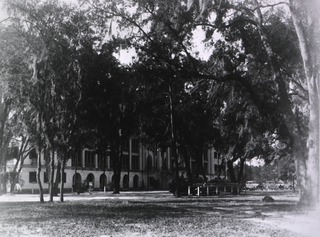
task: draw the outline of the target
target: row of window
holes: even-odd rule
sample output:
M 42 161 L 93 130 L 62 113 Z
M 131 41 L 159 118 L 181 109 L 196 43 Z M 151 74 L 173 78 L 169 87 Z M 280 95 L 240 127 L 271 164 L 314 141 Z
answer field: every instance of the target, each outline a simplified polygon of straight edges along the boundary
M 91 168 L 95 168 L 95 154 L 97 153 L 90 151 L 85 151 L 85 167 Z M 73 157 L 72 160 L 72 166 L 82 167 L 82 157 L 81 152 L 76 152 Z M 105 153 L 103 154 L 98 154 L 98 166 L 101 167 L 109 168 L 111 167 L 107 167 L 108 163 L 106 154 Z M 29 153 L 29 157 L 32 161 L 32 164 L 36 164 L 37 160 L 37 153 L 36 149 L 32 149 Z M 139 157 L 136 155 L 132 155 L 132 169 L 139 169 Z M 132 152 L 134 153 L 138 153 L 139 155 L 139 144 L 138 140 L 134 139 L 130 141 L 132 141 Z M 10 157 L 16 157 L 18 153 L 18 147 L 12 147 L 9 153 Z M 129 156 L 125 155 L 123 161 L 123 167 L 127 169 L 128 167 L 128 157 Z M 124 147 L 124 151 L 129 151 L 129 140 L 126 140 L 125 143 Z M 218 159 L 220 158 L 220 154 L 218 152 L 214 151 L 213 155 L 214 159 Z M 208 161 L 208 153 L 204 151 L 204 161 Z M 164 150 L 161 150 L 162 157 L 164 157 Z
M 131 142 L 131 151 L 134 153 L 139 153 L 139 141 L 135 139 L 132 139 Z M 124 145 L 123 150 L 128 152 L 129 150 L 129 140 L 125 140 L 125 141 Z
M 37 175 L 36 177 L 37 173 L 35 172 L 29 172 L 29 183 L 37 183 Z M 44 183 L 48 183 L 49 181 L 49 177 L 46 171 L 45 173 L 44 171 L 43 175 L 43 179 Z M 66 173 L 64 173 L 63 176 L 63 182 L 66 183 Z M 58 181 L 60 184 L 61 178 L 61 176 L 58 176 Z
M 215 159 L 219 159 L 220 157 L 220 153 L 219 153 L 215 151 L 214 150 L 213 157 Z M 204 161 L 208 161 L 208 152 L 204 152 Z
M 37 179 L 36 174 L 38 173 L 34 172 L 29 172 L 29 183 L 37 183 Z M 226 169 L 225 168 L 225 166 L 221 165 L 219 165 L 215 164 L 214 167 L 214 171 L 217 172 L 221 169 L 222 170 Z M 49 181 L 49 177 L 47 172 L 44 172 L 43 175 L 43 181 L 44 183 L 48 183 Z M 66 183 L 66 173 L 64 173 L 63 176 L 63 182 Z M 58 181 L 60 184 L 61 178 L 61 176 L 58 176 Z M 204 167 L 205 169 L 208 167 Z M 206 163 L 205 166 L 207 165 Z
M 29 183 L 37 183 L 37 179 L 36 174 L 38 173 L 34 172 L 29 172 Z M 220 170 L 220 169 L 223 170 L 225 169 L 225 166 L 221 165 L 214 164 L 214 171 L 216 172 Z M 44 183 L 48 183 L 49 181 L 49 177 L 47 172 L 44 172 L 43 175 L 43 179 Z M 66 183 L 66 173 L 64 173 L 63 176 L 63 182 Z M 139 157 L 137 156 L 132 156 L 136 158 L 132 160 L 140 160 L 138 159 Z M 207 163 L 204 164 L 204 169 L 207 170 Z M 60 184 L 61 178 L 61 176 L 58 176 L 58 181 Z M 123 169 L 125 170 L 125 166 Z M 128 160 L 127 158 L 126 160 Z
M 104 153 L 105 154 L 98 154 L 98 167 L 102 169 L 109 169 L 113 166 L 112 159 L 110 159 L 110 165 L 108 161 L 109 157 Z M 84 160 L 85 164 L 83 165 L 87 168 L 95 168 L 95 155 L 96 153 L 92 151 L 85 151 L 84 155 L 85 155 Z M 80 153 L 76 153 L 72 159 L 72 164 L 70 164 L 74 167 L 82 167 L 82 158 Z M 140 162 L 139 155 L 132 155 L 131 158 L 132 158 L 131 163 L 132 161 L 132 170 L 139 170 L 140 166 Z M 127 170 L 129 166 L 129 155 L 124 154 L 122 158 L 122 169 Z
M 113 164 L 112 159 L 108 162 L 110 158 L 108 157 L 106 153 L 98 154 L 98 161 L 97 168 L 107 170 L 112 168 Z M 96 152 L 86 150 L 84 153 L 84 167 L 93 169 L 96 168 L 95 158 Z M 83 167 L 82 152 L 80 151 L 73 154 L 71 161 L 71 165 L 74 167 Z M 140 170 L 140 160 L 139 155 L 133 154 L 131 156 L 131 170 Z M 122 158 L 122 170 L 129 170 L 129 155 L 125 154 Z M 153 170 L 152 163 L 152 156 L 147 157 L 147 161 L 145 165 L 146 170 Z M 30 157 L 34 162 L 31 163 L 36 165 L 37 155 L 36 151 L 34 148 L 30 153 Z M 208 153 L 204 151 L 204 169 L 207 170 L 208 168 Z M 139 148 L 139 144 L 136 140 L 132 140 L 132 145 L 135 149 Z M 168 168 L 166 159 L 164 158 L 162 169 L 167 170 Z M 214 151 L 213 156 L 214 159 L 219 159 L 220 155 L 218 152 Z M 161 150 L 162 157 L 165 157 L 164 150 Z M 157 167 L 157 160 L 155 160 L 155 167 Z M 170 165 L 173 167 L 173 164 Z M 194 165 L 196 164 L 192 164 L 192 166 Z

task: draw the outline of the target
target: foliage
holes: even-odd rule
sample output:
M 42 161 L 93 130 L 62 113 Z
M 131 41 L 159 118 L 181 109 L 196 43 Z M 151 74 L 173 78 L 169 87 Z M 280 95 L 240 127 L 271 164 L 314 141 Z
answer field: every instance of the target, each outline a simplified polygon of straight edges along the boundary
M 211 2 L 206 0 L 204 5 L 194 1 L 188 1 L 188 10 L 196 13 L 194 20 L 195 25 L 202 26 L 207 33 L 206 42 L 212 49 L 211 57 L 206 64 L 206 68 L 204 72 L 206 78 L 216 81 L 212 94 L 214 100 L 220 104 L 222 112 L 220 123 L 222 127 L 222 135 L 226 136 L 226 145 L 224 151 L 234 161 L 239 157 L 250 158 L 263 155 L 269 163 L 275 158 L 289 153 L 302 161 L 306 156 L 306 136 L 304 132 L 306 117 L 300 116 L 303 112 L 307 103 L 302 73 L 302 66 L 299 54 L 298 40 L 291 20 L 286 9 L 282 8 L 282 4 L 274 4 L 264 6 L 260 1 L 247 2 L 229 1 Z M 213 36 L 212 30 L 220 34 L 220 40 Z
M 76 146 L 77 136 L 75 136 L 76 126 L 76 112 L 81 96 L 81 70 L 77 62 L 77 52 L 80 45 L 77 31 L 74 29 L 80 30 L 75 26 L 79 23 L 77 13 L 72 13 L 70 9 L 53 3 L 37 3 L 31 2 L 21 3 L 14 1 L 6 4 L 8 4 L 9 9 L 14 11 L 14 16 L 17 21 L 13 21 L 10 25 L 19 40 L 24 41 L 23 47 L 14 48 L 22 58 L 21 63 L 25 65 L 19 69 L 27 68 L 28 74 L 21 74 L 24 76 L 15 78 L 14 90 L 21 100 L 30 103 L 25 107 L 32 112 L 24 111 L 31 116 L 25 120 L 25 124 L 28 125 L 29 131 L 35 138 L 34 140 L 41 154 L 44 147 L 50 148 L 58 152 L 62 161 L 63 167 L 71 148 Z M 22 73 L 22 70 L 10 72 L 13 77 Z M 39 159 L 38 164 L 38 172 L 40 172 L 41 166 Z
M 18 81 L 23 75 L 28 73 L 28 69 L 24 63 L 23 63 L 25 52 L 23 52 L 25 44 L 19 37 L 19 32 L 15 32 L 12 27 L 0 28 L 0 43 L 2 49 L 0 55 L 0 122 L 0 162 L 1 170 L 5 172 L 6 166 L 6 157 L 8 153 L 8 148 L 13 139 L 23 133 L 25 128 L 22 117 L 24 117 L 26 113 L 26 105 L 25 101 L 21 100 L 21 95 L 15 91 L 20 85 Z
M 87 45 L 87 51 L 81 57 L 80 62 L 84 70 L 82 71 L 83 85 L 83 99 L 81 105 L 80 122 L 90 139 L 86 140 L 86 145 L 96 150 L 99 154 L 108 153 L 111 157 L 114 170 L 118 175 L 118 182 L 120 181 L 121 163 L 121 155 L 119 152 L 124 145 L 124 141 L 137 134 L 138 126 L 137 98 L 136 97 L 135 78 L 130 71 L 120 67 L 118 62 L 113 55 L 114 49 L 118 44 L 117 40 L 104 44 L 98 52 L 93 49 L 91 45 Z M 116 192 L 119 192 L 119 183 L 114 187 L 118 187 Z

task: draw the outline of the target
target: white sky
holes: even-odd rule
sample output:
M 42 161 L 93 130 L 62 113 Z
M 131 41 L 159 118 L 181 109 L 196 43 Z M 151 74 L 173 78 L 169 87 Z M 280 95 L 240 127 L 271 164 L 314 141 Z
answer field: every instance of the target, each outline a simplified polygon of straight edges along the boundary
M 3 3 L 4 2 L 0 1 L 0 21 L 6 18 L 7 16 L 6 12 L 3 10 Z
M 211 53 L 211 50 L 204 49 L 204 45 L 203 41 L 205 38 L 205 34 L 203 30 L 199 28 L 195 30 L 194 35 L 193 42 L 195 46 L 192 50 L 194 52 L 193 56 L 203 60 L 208 60 L 209 57 Z M 134 49 L 129 49 L 127 50 L 120 50 L 119 54 L 114 54 L 114 56 L 121 62 L 119 63 L 127 65 L 131 63 L 133 63 L 132 62 L 136 56 Z M 0 1 L 0 21 L 5 19 L 7 16 L 6 12 L 3 10 L 2 5 L 3 1 L 1 0 Z M 61 1 L 72 4 L 78 4 L 78 0 L 61 0 Z M 196 53 L 198 53 L 197 57 Z

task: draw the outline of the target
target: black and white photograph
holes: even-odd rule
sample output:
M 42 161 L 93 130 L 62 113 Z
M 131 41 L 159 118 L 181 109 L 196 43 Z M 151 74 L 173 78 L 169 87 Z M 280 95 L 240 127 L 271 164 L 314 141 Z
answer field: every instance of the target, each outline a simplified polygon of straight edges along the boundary
M 320 237 L 320 0 L 0 0 L 0 237 L 263 237 Z

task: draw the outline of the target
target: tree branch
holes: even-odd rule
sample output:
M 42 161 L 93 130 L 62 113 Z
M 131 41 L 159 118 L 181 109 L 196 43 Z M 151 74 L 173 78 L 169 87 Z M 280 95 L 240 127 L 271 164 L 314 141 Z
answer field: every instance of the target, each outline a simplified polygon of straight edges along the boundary
M 308 94 L 308 90 L 303 87 L 303 85 L 301 85 L 301 83 L 296 80 L 292 77 L 290 78 L 295 85 L 301 90 L 304 92 L 302 93 Z
M 308 97 L 302 95 L 296 92 L 292 92 L 287 95 L 292 96 L 296 96 L 307 102 L 308 102 Z

